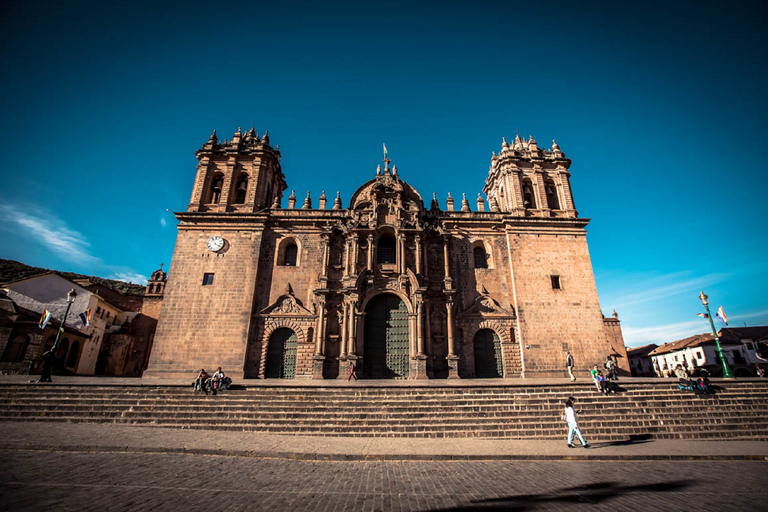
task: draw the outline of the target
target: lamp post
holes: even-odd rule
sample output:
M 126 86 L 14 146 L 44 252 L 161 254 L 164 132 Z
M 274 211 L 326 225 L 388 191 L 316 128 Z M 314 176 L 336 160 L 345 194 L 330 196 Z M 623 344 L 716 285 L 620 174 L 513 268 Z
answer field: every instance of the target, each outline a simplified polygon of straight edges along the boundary
M 734 378 L 734 376 L 729 368 L 716 331 L 708 305 L 708 296 L 702 291 L 699 296 L 699 298 L 706 309 L 707 313 L 707 318 L 709 319 L 716 344 L 717 351 L 723 366 L 723 377 L 728 378 Z
M 65 327 L 65 323 L 71 306 L 74 302 L 77 295 L 76 291 L 72 288 L 67 295 L 67 305 L 66 309 L 65 314 L 61 322 L 60 327 L 53 345 L 50 350 L 52 354 L 56 353 L 61 335 L 63 332 Z

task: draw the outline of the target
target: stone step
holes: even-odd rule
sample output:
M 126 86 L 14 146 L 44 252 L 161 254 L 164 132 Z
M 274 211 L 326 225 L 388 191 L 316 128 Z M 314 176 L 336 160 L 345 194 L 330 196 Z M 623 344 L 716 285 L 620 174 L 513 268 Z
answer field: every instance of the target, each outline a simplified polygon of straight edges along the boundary
M 492 429 L 468 429 L 463 426 L 444 425 L 424 426 L 413 426 L 409 425 L 394 429 L 363 429 L 359 427 L 342 425 L 317 427 L 312 425 L 295 425 L 292 430 L 295 434 L 325 436 L 387 437 L 487 437 L 517 439 L 562 439 L 566 431 L 565 427 L 555 428 L 547 428 L 511 429 L 502 425 Z M 677 430 L 672 431 L 662 426 L 652 426 L 637 430 L 618 430 L 612 427 L 595 427 L 584 424 L 582 428 L 589 439 L 610 440 L 625 440 L 630 434 L 649 435 L 656 439 L 711 438 L 768 439 L 765 424 L 753 428 L 740 424 L 725 424 L 716 429 L 708 428 Z M 164 421 L 134 422 L 138 425 L 200 430 L 245 431 L 283 434 L 286 432 L 279 426 L 240 424 L 217 424 Z M 90 423 L 81 418 L 70 421 L 74 423 Z M 55 419 L 41 419 L 34 421 L 60 421 Z M 115 425 L 127 422 L 115 421 Z

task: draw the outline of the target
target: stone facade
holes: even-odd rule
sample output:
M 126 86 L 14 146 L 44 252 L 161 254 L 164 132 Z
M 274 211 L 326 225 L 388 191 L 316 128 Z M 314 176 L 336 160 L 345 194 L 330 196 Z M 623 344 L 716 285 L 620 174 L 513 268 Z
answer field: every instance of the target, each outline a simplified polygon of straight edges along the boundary
M 466 195 L 456 207 L 450 195 L 443 210 L 434 196 L 426 206 L 420 194 L 403 180 L 388 158 L 355 193 L 345 209 L 338 194 L 331 205 L 323 192 L 315 209 L 309 194 L 299 203 L 294 192 L 283 206 L 286 183 L 280 165 L 280 148 L 271 148 L 268 136 L 238 131 L 231 141 L 219 141 L 215 133 L 196 154 L 199 162 L 188 211 L 177 213 L 179 231 L 147 375 L 171 377 L 188 376 L 202 368 L 221 366 L 235 377 L 347 378 L 351 363 L 361 378 L 444 378 L 564 376 L 564 350 L 570 350 L 582 372 L 616 352 L 626 361 L 618 318 L 604 319 L 599 304 L 586 238 L 587 219 L 577 217 L 570 187 L 570 162 L 555 143 L 550 150 L 539 149 L 533 138 L 503 144 L 499 155 L 494 154 L 483 192 L 471 207 Z

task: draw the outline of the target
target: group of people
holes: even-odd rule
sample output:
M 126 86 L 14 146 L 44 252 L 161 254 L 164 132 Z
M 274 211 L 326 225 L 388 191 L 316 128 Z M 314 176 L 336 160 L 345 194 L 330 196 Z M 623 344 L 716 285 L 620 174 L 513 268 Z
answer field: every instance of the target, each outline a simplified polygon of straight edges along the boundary
M 605 376 L 596 364 L 590 372 L 592 379 L 595 384 L 597 391 L 607 394 L 616 392 L 616 386 L 610 381 L 615 380 L 619 380 L 618 373 L 618 368 L 616 362 L 609 356 L 604 364 L 606 372 Z M 565 362 L 567 371 L 572 382 L 576 382 L 576 377 L 573 372 L 575 366 L 573 357 L 570 351 L 566 351 L 566 358 Z
M 226 376 L 221 367 L 218 367 L 212 376 L 205 369 L 201 369 L 193 385 L 193 391 L 202 391 L 207 395 L 211 392 L 215 395 L 219 392 L 229 388 L 232 382 L 230 378 Z
M 710 387 L 710 382 L 706 372 L 706 370 L 701 369 L 699 378 L 692 378 L 684 367 L 680 364 L 677 364 L 673 372 L 678 379 L 678 389 L 683 390 L 687 390 L 705 394 L 712 394 Z

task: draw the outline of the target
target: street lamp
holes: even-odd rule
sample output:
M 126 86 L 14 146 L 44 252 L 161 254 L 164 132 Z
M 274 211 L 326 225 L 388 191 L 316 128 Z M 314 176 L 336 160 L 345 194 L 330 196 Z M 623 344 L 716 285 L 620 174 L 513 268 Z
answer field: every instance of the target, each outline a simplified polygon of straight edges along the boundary
M 60 328 L 57 334 L 54 344 L 50 350 L 52 354 L 56 353 L 61 335 L 63 332 L 65 327 L 65 323 L 71 306 L 74 302 L 77 295 L 76 291 L 72 288 L 67 295 L 67 307 L 63 318 L 60 325 Z
M 717 351 L 723 366 L 723 377 L 728 378 L 734 378 L 734 376 L 729 368 L 716 331 L 708 305 L 708 296 L 701 291 L 699 297 L 707 312 L 707 318 L 709 319 L 716 344 Z

